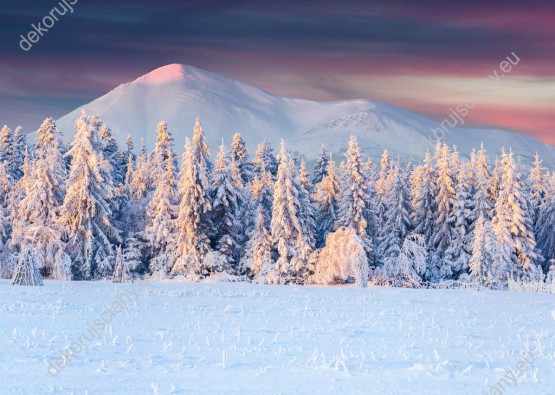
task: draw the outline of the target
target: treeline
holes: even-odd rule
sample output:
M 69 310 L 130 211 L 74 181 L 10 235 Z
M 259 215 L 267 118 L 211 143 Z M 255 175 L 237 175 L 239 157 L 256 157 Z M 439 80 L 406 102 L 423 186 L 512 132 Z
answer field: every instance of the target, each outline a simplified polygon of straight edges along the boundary
M 526 176 L 510 149 L 490 163 L 483 147 L 471 153 L 468 161 L 463 160 L 456 150 L 438 142 L 434 154 L 427 153 L 422 164 L 404 166 L 384 152 L 378 165 L 363 157 L 354 135 L 350 139 L 344 157 L 339 166 L 322 147 L 313 170 L 309 172 L 304 159 L 287 151 L 283 142 L 277 156 L 268 142 L 260 142 L 252 159 L 240 134 L 235 134 L 230 148 L 222 144 L 213 162 L 199 120 L 178 164 L 173 138 L 165 122 L 158 123 L 156 145 L 150 153 L 143 144 L 136 154 L 130 136 L 120 150 L 108 126 L 97 117 L 82 113 L 75 123 L 75 135 L 67 149 L 51 117 L 43 122 L 34 143 L 27 145 L 21 127 L 12 132 L 6 125 L 0 132 L 0 276 L 12 277 L 20 253 L 33 254 L 44 277 L 63 280 L 85 280 L 111 278 L 124 262 L 125 270 L 161 277 L 180 275 L 195 280 L 213 276 L 230 281 L 250 280 L 263 283 L 337 283 L 353 281 L 364 287 L 370 275 L 374 281 L 412 287 L 423 281 L 457 280 L 478 282 L 488 287 L 505 288 L 509 278 L 539 281 L 548 274 L 550 282 L 555 279 L 555 175 L 544 168 L 538 156 Z

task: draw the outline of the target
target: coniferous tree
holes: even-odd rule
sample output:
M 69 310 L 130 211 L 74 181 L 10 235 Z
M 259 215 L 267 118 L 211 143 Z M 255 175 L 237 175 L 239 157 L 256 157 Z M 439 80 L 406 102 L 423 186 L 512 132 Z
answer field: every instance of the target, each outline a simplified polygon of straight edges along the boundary
M 277 255 L 276 268 L 284 282 L 303 282 L 309 274 L 308 262 L 314 247 L 314 235 L 310 233 L 312 226 L 306 212 L 303 208 L 303 197 L 306 193 L 295 175 L 294 162 L 288 154 L 282 141 L 277 179 L 275 183 L 272 218 L 271 225 L 272 243 Z
M 248 151 L 245 142 L 242 137 L 239 133 L 235 133 L 233 137 L 232 145 L 230 150 L 231 158 L 236 164 L 241 178 L 244 185 L 246 185 L 253 180 L 254 164 L 250 161 Z
M 548 177 L 547 170 L 542 165 L 542 161 L 536 152 L 535 157 L 534 164 L 530 172 L 528 183 L 530 190 L 528 199 L 530 211 L 530 217 L 534 229 L 536 229 L 536 224 L 538 217 L 540 208 L 546 194 L 545 189 L 547 185 Z
M 545 195 L 539 211 L 536 227 L 537 231 L 537 244 L 545 259 L 544 268 L 544 272 L 549 269 L 549 262 L 555 258 L 555 172 L 553 172 L 546 187 Z
M 323 247 L 328 233 L 332 232 L 338 216 L 338 202 L 340 190 L 335 168 L 335 164 L 333 160 L 329 160 L 328 164 L 321 182 L 316 185 L 316 189 L 314 197 L 316 210 L 315 214 L 316 226 L 316 247 L 319 248 Z
M 183 155 L 178 188 L 178 193 L 181 200 L 179 207 L 177 221 L 177 236 L 178 258 L 172 270 L 172 274 L 196 277 L 208 275 L 213 268 L 205 266 L 205 259 L 210 250 L 208 234 L 210 228 L 209 219 L 211 207 L 208 197 L 208 181 L 205 174 L 206 169 L 202 153 L 195 149 L 190 140 L 186 138 L 185 150 Z
M 22 168 L 25 155 L 25 151 L 27 146 L 25 134 L 22 127 L 18 126 L 14 131 L 13 140 L 13 145 L 10 162 L 10 171 L 14 180 L 15 181 L 19 180 L 23 174 Z
M 150 271 L 155 274 L 162 277 L 169 273 L 174 265 L 177 257 L 176 232 L 177 203 L 176 190 L 176 172 L 174 166 L 175 162 L 172 153 L 165 156 L 165 164 L 160 163 L 160 166 L 165 172 L 158 177 L 155 190 L 149 204 L 146 209 L 146 227 L 142 233 L 142 237 L 146 242 L 149 248 L 150 254 Z
M 224 270 L 231 273 L 236 267 L 240 252 L 243 239 L 241 229 L 240 217 L 243 200 L 242 182 L 236 162 L 231 157 L 223 143 L 220 146 L 212 176 L 212 185 L 209 191 L 209 195 L 212 207 L 211 218 L 211 222 L 213 227 L 211 233 L 211 241 L 212 247 L 226 257 L 227 266 Z M 247 222 L 243 217 L 243 223 Z
M 508 154 L 503 151 L 501 165 L 501 178 L 500 189 L 495 208 L 495 215 L 493 219 L 493 230 L 497 240 L 497 248 L 501 253 L 496 263 L 499 268 L 497 273 L 498 281 L 504 281 L 511 276 L 524 276 L 528 278 L 535 278 L 538 272 L 535 263 L 537 257 L 534 250 L 536 244 L 529 215 L 528 206 L 522 186 L 521 176 L 515 167 L 512 151 Z
M 102 154 L 104 158 L 110 166 L 110 176 L 112 179 L 115 186 L 123 184 L 125 176 L 125 167 L 122 166 L 120 153 L 118 145 L 112 134 L 111 130 L 107 124 L 99 123 L 98 131 L 100 138 L 100 145 Z
M 475 186 L 475 190 L 473 202 L 473 212 L 472 216 L 475 221 L 481 216 L 483 216 L 485 220 L 492 220 L 493 215 L 495 196 L 492 196 L 491 174 L 490 167 L 487 160 L 486 152 L 482 144 L 474 162 Z M 474 228 L 474 224 L 470 223 L 470 232 L 472 232 Z
M 193 156 L 194 156 L 199 168 L 199 172 L 200 176 L 206 178 L 206 183 L 208 183 L 210 179 L 213 166 L 210 160 L 210 150 L 207 145 L 203 130 L 200 121 L 197 117 L 193 132 L 192 144 Z
M 269 229 L 272 214 L 272 210 L 274 189 L 274 183 L 272 179 L 272 175 L 267 171 L 265 170 L 265 166 L 262 162 L 262 169 L 259 174 L 254 176 L 251 188 L 252 190 L 253 206 L 256 207 L 261 206 L 264 211 L 264 213 L 266 220 L 266 224 Z
M 472 252 L 469 262 L 470 275 L 472 280 L 487 287 L 491 287 L 495 283 L 495 279 L 492 264 L 495 258 L 496 254 L 495 250 L 496 244 L 491 225 L 491 221 L 487 220 L 482 213 L 476 222 L 476 224 L 473 235 Z
M 260 175 L 262 171 L 269 171 L 273 178 L 277 177 L 278 163 L 272 147 L 267 141 L 264 141 L 258 145 L 253 161 L 254 169 L 254 174 Z
M 47 275 L 59 280 L 70 280 L 72 276 L 69 257 L 64 250 L 65 246 L 62 240 L 62 234 L 57 223 L 58 217 L 58 211 L 63 201 L 64 189 L 65 165 L 59 150 L 60 142 L 60 136 L 52 119 L 46 119 L 38 130 L 38 136 L 35 142 L 35 158 L 30 158 L 26 155 L 25 164 L 22 168 L 24 172 L 23 176 L 18 183 L 23 193 L 15 208 L 17 214 L 15 215 L 13 240 L 19 245 L 29 246 L 38 254 L 39 266 Z
M 8 167 L 10 163 L 12 158 L 13 144 L 13 136 L 10 128 L 5 124 L 0 131 L 0 162 L 6 162 Z M 9 168 L 6 168 L 9 174 Z
M 174 149 L 174 144 L 173 137 L 168 130 L 167 123 L 164 121 L 160 121 L 157 126 L 157 139 L 153 155 L 153 163 L 154 167 L 153 172 L 153 177 L 156 183 L 158 178 L 167 174 L 167 167 L 171 165 L 174 170 L 177 168 L 177 158 Z
M 350 138 L 347 151 L 345 154 L 346 160 L 344 168 L 342 171 L 340 188 L 341 190 L 339 200 L 339 213 L 335 227 L 337 229 L 343 226 L 352 228 L 362 237 L 366 240 L 367 232 L 367 222 L 365 216 L 366 202 L 368 199 L 365 189 L 365 180 L 363 176 L 363 171 L 364 165 L 362 161 L 362 156 L 355 135 Z
M 10 176 L 7 171 L 5 161 L 0 161 L 0 261 L 3 261 L 0 265 L 4 265 L 8 263 L 8 257 L 5 255 L 9 253 L 7 244 L 11 234 L 12 220 L 10 206 L 11 208 L 11 198 L 10 193 L 13 187 L 13 184 Z M 0 271 L 11 275 L 10 269 L 5 267 Z
M 313 171 L 312 178 L 312 182 L 314 186 L 321 182 L 323 178 L 327 175 L 327 171 L 328 165 L 330 161 L 329 153 L 325 149 L 324 145 L 322 145 Z
M 452 270 L 455 278 L 468 271 L 469 254 L 471 249 L 471 241 L 468 230 L 472 219 L 472 198 L 471 194 L 472 183 L 471 179 L 472 175 L 469 164 L 460 165 L 457 171 L 458 175 L 458 179 L 455 188 L 455 198 L 453 206 L 453 210 L 448 220 L 453 226 L 452 240 L 445 253 L 448 261 L 452 262 Z
M 122 249 L 121 245 L 116 247 L 116 255 L 113 275 L 112 280 L 113 283 L 124 283 L 133 282 L 128 263 L 125 259 Z
M 266 283 L 265 278 L 274 268 L 274 263 L 272 259 L 272 237 L 268 229 L 270 221 L 266 211 L 262 205 L 259 205 L 256 212 L 255 226 L 251 233 L 248 241 L 240 264 L 242 273 L 247 273 L 258 282 Z
M 440 146 L 439 142 L 436 151 L 436 162 L 438 179 L 437 181 L 438 187 L 435 199 L 435 205 L 437 208 L 437 215 L 434 226 L 434 234 L 432 240 L 432 244 L 433 252 L 430 278 L 434 280 L 447 279 L 451 278 L 455 275 L 454 270 L 456 265 L 451 254 L 445 254 L 455 238 L 454 231 L 454 225 L 452 219 L 456 197 L 455 184 L 453 169 L 451 166 L 451 156 L 446 145 Z
M 412 191 L 412 206 L 413 208 L 412 219 L 415 229 L 415 233 L 423 235 L 425 241 L 427 246 L 431 247 L 433 240 L 435 224 L 437 213 L 437 207 L 435 199 L 437 192 L 437 174 L 429 152 L 426 152 L 425 158 L 423 164 L 415 169 L 414 173 Z
M 61 226 L 67 242 L 66 251 L 72 260 L 72 269 L 76 279 L 88 279 L 92 277 L 99 277 L 112 273 L 113 269 L 113 242 L 121 242 L 119 232 L 112 224 L 112 213 L 110 209 L 109 202 L 113 195 L 113 184 L 108 171 L 109 166 L 101 153 L 101 147 L 98 131 L 90 117 L 83 113 L 76 122 L 75 137 L 67 154 L 72 156 L 70 172 L 67 182 L 67 192 L 60 210 L 59 222 Z
M 410 232 L 412 228 L 410 216 L 410 199 L 406 177 L 402 172 L 398 163 L 393 163 L 390 170 L 393 175 L 393 183 L 384 203 L 386 209 L 385 216 L 385 221 L 380 230 L 379 235 L 379 247 L 380 253 L 383 258 L 394 258 L 398 256 L 401 250 L 403 242 Z

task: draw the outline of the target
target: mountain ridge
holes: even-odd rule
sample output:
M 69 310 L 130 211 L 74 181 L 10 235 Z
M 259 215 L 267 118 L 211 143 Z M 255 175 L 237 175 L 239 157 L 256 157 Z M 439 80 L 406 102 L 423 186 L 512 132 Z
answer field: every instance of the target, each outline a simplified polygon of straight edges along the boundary
M 345 149 L 350 134 L 356 134 L 363 151 L 375 158 L 386 148 L 394 156 L 405 162 L 422 160 L 426 150 L 434 149 L 435 138 L 431 130 L 440 126 L 438 122 L 389 103 L 359 99 L 320 102 L 296 98 L 279 96 L 249 84 L 191 66 L 174 63 L 160 67 L 132 81 L 120 85 L 104 95 L 60 118 L 57 123 L 66 138 L 71 136 L 74 122 L 82 108 L 89 113 L 100 116 L 111 128 L 118 142 L 123 143 L 127 134 L 132 135 L 136 145 L 141 137 L 149 148 L 153 147 L 156 139 L 156 124 L 163 119 L 174 136 L 177 152 L 181 152 L 186 136 L 191 135 L 195 117 L 199 117 L 205 129 L 208 143 L 213 150 L 220 144 L 222 138 L 229 144 L 234 133 L 240 131 L 252 151 L 261 140 L 267 140 L 276 148 L 282 138 L 290 149 L 313 159 L 323 144 L 332 153 L 337 154 Z M 500 152 L 501 147 L 511 147 L 528 162 L 537 151 L 549 167 L 555 165 L 555 147 L 518 133 L 498 129 L 452 128 L 447 131 L 443 140 L 450 145 L 457 145 L 463 156 L 469 156 L 471 148 L 478 148 L 483 142 L 491 158 Z

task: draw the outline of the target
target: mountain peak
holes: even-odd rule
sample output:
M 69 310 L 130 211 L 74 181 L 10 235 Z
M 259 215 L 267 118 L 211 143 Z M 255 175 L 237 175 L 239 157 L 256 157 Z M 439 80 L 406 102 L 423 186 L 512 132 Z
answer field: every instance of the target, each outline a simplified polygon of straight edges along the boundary
M 152 85 L 157 85 L 180 81 L 184 80 L 187 74 L 191 72 L 192 67 L 179 64 L 170 64 L 158 68 L 136 79 L 133 83 L 136 83 Z

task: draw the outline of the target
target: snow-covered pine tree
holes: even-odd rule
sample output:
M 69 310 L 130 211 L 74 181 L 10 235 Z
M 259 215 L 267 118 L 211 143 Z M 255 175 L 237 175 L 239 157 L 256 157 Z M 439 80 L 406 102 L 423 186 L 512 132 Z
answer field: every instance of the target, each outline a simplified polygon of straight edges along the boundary
M 140 200 L 148 197 L 149 192 L 155 188 L 155 180 L 152 173 L 145 148 L 143 143 L 142 147 L 136 161 L 133 173 L 130 177 L 129 193 L 133 199 Z
M 549 261 L 555 259 L 555 172 L 553 172 L 550 177 L 546 187 L 545 188 L 545 195 L 540 208 L 536 224 L 537 234 L 537 244 L 544 258 L 544 273 L 549 269 Z
M 469 227 L 472 220 L 472 177 L 471 167 L 469 163 L 460 164 L 456 170 L 458 177 L 455 188 L 455 198 L 452 209 L 452 212 L 448 220 L 453 226 L 452 240 L 445 252 L 446 261 L 452 262 L 452 271 L 455 278 L 457 278 L 468 271 L 469 254 L 471 250 L 472 241 L 469 235 Z M 452 164 L 457 162 L 452 159 Z
M 365 190 L 367 197 L 365 211 L 365 218 L 367 223 L 367 227 L 366 229 L 368 238 L 373 242 L 375 242 L 378 235 L 379 223 L 378 213 L 379 197 L 376 192 L 377 173 L 376 168 L 369 158 L 364 165 L 363 175 L 365 179 Z M 376 263 L 376 256 L 375 255 L 371 257 L 374 264 Z
M 501 165 L 501 180 L 499 194 L 495 206 L 495 215 L 492 221 L 494 234 L 497 240 L 497 247 L 500 253 L 499 258 L 496 263 L 497 270 L 508 270 L 504 273 L 496 272 L 498 282 L 505 282 L 507 278 L 511 276 L 529 278 L 536 278 L 538 269 L 535 263 L 537 257 L 535 251 L 536 244 L 529 215 L 528 205 L 525 197 L 521 175 L 516 169 L 512 151 L 507 154 L 503 149 Z
M 310 233 L 313 228 L 313 224 L 307 212 L 303 207 L 303 203 L 309 200 L 305 197 L 307 193 L 299 183 L 296 176 L 293 161 L 286 151 L 283 140 L 281 146 L 277 179 L 275 183 L 271 226 L 272 242 L 273 246 L 277 251 L 278 258 L 276 262 L 276 268 L 284 282 L 304 282 L 309 272 L 308 263 L 310 255 L 314 248 L 314 235 Z
M 248 151 L 245 142 L 240 133 L 236 133 L 234 134 L 230 152 L 231 158 L 236 164 L 239 171 L 240 176 L 244 185 L 249 184 L 253 180 L 254 166 L 252 162 L 250 161 Z
M 491 185 L 490 192 L 490 196 L 494 204 L 494 206 L 496 201 L 499 194 L 501 179 L 501 171 L 499 159 L 496 157 L 494 164 L 494 168 L 492 173 L 490 187 Z
M 549 262 L 549 268 L 547 272 L 545 280 L 546 284 L 555 284 L 555 259 L 551 259 Z
M 251 233 L 243 255 L 240 262 L 240 273 L 246 273 L 257 282 L 266 283 L 265 277 L 271 272 L 275 270 L 272 258 L 272 238 L 268 230 L 269 224 L 269 218 L 265 209 L 262 205 L 259 205 L 256 212 L 255 226 Z
M 336 173 L 334 160 L 329 160 L 322 181 L 316 185 L 314 197 L 315 202 L 316 238 L 316 247 L 319 248 L 323 247 L 328 233 L 332 232 L 338 215 L 338 200 L 340 192 L 339 184 Z
M 9 165 L 11 161 L 13 149 L 13 136 L 10 128 L 5 124 L 0 131 L 0 162 L 5 162 Z M 9 174 L 9 168 L 6 168 Z
M 391 190 L 392 183 L 391 164 L 391 159 L 387 150 L 384 150 L 381 158 L 380 169 L 375 185 L 376 196 L 375 199 L 375 205 L 378 227 L 382 227 L 386 219 L 385 217 L 386 213 L 385 201 Z
M 306 163 L 303 156 L 301 160 L 300 169 L 298 176 L 300 185 L 310 194 L 314 193 L 313 192 L 314 186 L 310 181 Z
M 475 221 L 482 215 L 486 221 L 492 219 L 494 212 L 493 213 L 495 197 L 492 195 L 491 174 L 490 165 L 488 164 L 486 151 L 482 144 L 474 162 L 475 188 L 473 203 L 473 212 L 472 217 Z M 472 232 L 474 228 L 474 221 L 470 225 L 470 231 Z
M 320 149 L 318 157 L 315 165 L 313 171 L 312 178 L 312 182 L 314 186 L 321 182 L 323 178 L 327 175 L 327 170 L 330 159 L 329 153 L 328 153 L 325 148 L 323 144 Z
M 112 179 L 115 187 L 123 184 L 125 176 L 126 167 L 122 167 L 121 159 L 119 153 L 119 149 L 117 143 L 112 134 L 111 130 L 108 125 L 100 122 L 98 129 L 100 140 L 101 151 L 104 158 L 110 165 L 110 176 Z
M 217 156 L 215 166 L 212 175 L 212 184 L 209 192 L 209 196 L 212 208 L 211 215 L 212 228 L 210 234 L 212 248 L 226 257 L 227 267 L 223 270 L 229 273 L 233 273 L 237 269 L 236 265 L 242 248 L 243 236 L 241 226 L 241 208 L 244 200 L 242 186 L 242 181 L 237 164 L 231 157 L 227 150 L 226 146 L 222 143 Z M 242 218 L 245 224 L 246 219 Z
M 113 275 L 112 280 L 113 283 L 126 283 L 133 282 L 133 279 L 131 275 L 128 263 L 125 259 L 122 248 L 120 244 L 116 249 L 116 255 Z
M 437 208 L 437 214 L 434 226 L 433 238 L 431 243 L 433 252 L 432 260 L 430 269 L 429 278 L 435 281 L 442 279 L 451 279 L 455 274 L 454 269 L 456 265 L 451 259 L 451 255 L 446 255 L 446 252 L 453 241 L 455 237 L 452 216 L 456 199 L 455 182 L 449 149 L 445 144 L 442 146 L 438 143 L 436 150 L 436 157 L 438 194 L 435 197 L 435 205 Z
M 408 181 L 400 166 L 399 162 L 390 164 L 390 171 L 393 177 L 391 189 L 385 197 L 384 202 L 385 211 L 384 222 L 378 233 L 379 251 L 382 258 L 394 258 L 398 256 L 401 250 L 403 242 L 412 229 L 412 223 L 410 217 L 410 197 L 408 187 Z
M 153 174 L 154 182 L 157 183 L 157 179 L 167 174 L 167 167 L 171 164 L 172 169 L 177 169 L 177 157 L 174 151 L 174 142 L 172 134 L 168 131 L 168 127 L 166 121 L 160 121 L 157 126 L 157 139 L 153 155 L 153 164 L 154 168 L 152 172 Z
M 22 127 L 18 126 L 14 131 L 13 138 L 13 143 L 9 168 L 10 173 L 14 181 L 18 180 L 22 177 L 23 173 L 22 168 L 25 155 L 26 145 L 26 137 Z
M 267 171 L 266 172 L 264 163 L 261 163 L 262 168 L 259 174 L 255 175 L 251 186 L 253 202 L 254 207 L 262 206 L 266 220 L 266 226 L 269 228 L 271 220 L 274 188 L 274 184 L 271 173 Z
M 204 262 L 206 257 L 210 250 L 208 234 L 210 227 L 209 219 L 211 207 L 208 197 L 208 183 L 205 173 L 205 167 L 201 166 L 202 157 L 187 137 L 181 166 L 178 193 L 181 199 L 178 212 L 177 225 L 177 238 L 178 258 L 172 270 L 172 274 L 189 276 L 195 278 L 209 274 L 212 268 L 205 267 Z
M 18 262 L 14 278 L 13 277 L 12 285 L 35 286 L 43 286 L 42 278 L 39 271 L 37 255 L 33 249 L 29 247 L 25 247 L 19 255 Z
M 113 184 L 109 172 L 105 171 L 109 167 L 102 155 L 98 132 L 95 128 L 92 120 L 83 112 L 76 122 L 75 137 L 71 144 L 71 148 L 66 155 L 70 155 L 72 159 L 69 177 L 67 181 L 67 192 L 60 210 L 59 223 L 62 227 L 66 242 L 66 251 L 72 259 L 74 278 L 81 279 L 98 278 L 112 273 L 113 251 L 112 242 L 121 242 L 119 232 L 112 224 L 112 214 L 109 206 L 109 202 L 113 195 Z
M 29 246 L 39 255 L 39 266 L 47 275 L 59 280 L 71 280 L 70 259 L 64 250 L 65 246 L 62 240 L 62 235 L 57 220 L 57 214 L 63 199 L 63 191 L 62 176 L 64 164 L 59 161 L 57 165 L 52 162 L 60 158 L 56 143 L 43 145 L 40 141 L 36 141 L 36 159 L 25 158 L 24 173 L 18 184 L 23 191 L 21 200 L 17 202 L 13 238 L 14 243 L 23 246 Z M 37 140 L 44 140 L 39 128 L 39 136 Z
M 531 220 L 533 225 L 533 229 L 536 229 L 536 223 L 538 218 L 540 207 L 543 202 L 545 195 L 545 189 L 547 184 L 548 176 L 549 176 L 547 170 L 542 165 L 542 161 L 536 152 L 533 166 L 528 177 L 529 195 L 528 200 Z
M 210 150 L 206 142 L 203 130 L 201 126 L 200 120 L 197 118 L 195 122 L 193 133 L 192 143 L 193 155 L 194 156 L 199 168 L 199 173 L 202 177 L 206 177 L 206 183 L 210 181 L 211 174 L 213 166 L 212 162 L 210 160 Z
M 7 247 L 8 241 L 10 238 L 12 226 L 11 207 L 11 195 L 13 184 L 10 176 L 6 168 L 7 162 L 3 161 L 0 161 L 0 264 L 2 267 L 1 272 L 11 276 L 11 267 L 5 267 L 9 262 L 8 256 L 10 252 Z
M 413 208 L 412 219 L 415 229 L 415 233 L 423 235 L 427 246 L 431 248 L 434 234 L 435 223 L 437 215 L 437 207 L 435 199 L 437 192 L 437 174 L 429 152 L 426 152 L 425 158 L 423 164 L 415 168 L 412 189 L 412 206 Z
M 476 223 L 473 235 L 472 248 L 472 253 L 469 262 L 470 276 L 473 281 L 487 287 L 494 286 L 494 276 L 492 264 L 496 255 L 496 244 L 492 229 L 491 222 L 481 214 Z
M 343 226 L 352 228 L 362 237 L 366 240 L 367 234 L 367 223 L 365 217 L 366 202 L 369 198 L 366 192 L 365 179 L 363 175 L 364 166 L 361 153 L 357 141 L 356 136 L 352 135 L 349 141 L 348 148 L 345 154 L 346 160 L 341 177 L 339 203 L 339 212 L 335 226 L 336 230 Z
M 278 163 L 272 147 L 267 141 L 264 141 L 258 145 L 253 161 L 254 167 L 254 174 L 260 175 L 262 171 L 269 171 L 274 179 L 277 175 Z
M 160 277 L 166 276 L 171 270 L 175 263 L 177 257 L 176 222 L 177 213 L 176 178 L 175 161 L 173 157 L 173 151 L 169 146 L 170 152 L 166 155 L 159 155 L 158 160 L 165 156 L 165 163 L 158 163 L 159 167 L 157 174 L 159 175 L 156 181 L 156 188 L 146 210 L 146 226 L 143 232 L 141 232 L 142 239 L 146 241 L 149 249 L 150 267 L 150 271 Z M 160 173 L 161 169 L 165 173 Z

